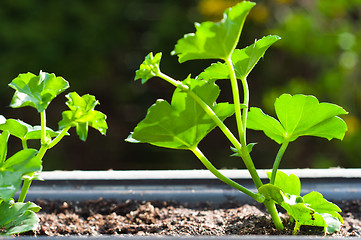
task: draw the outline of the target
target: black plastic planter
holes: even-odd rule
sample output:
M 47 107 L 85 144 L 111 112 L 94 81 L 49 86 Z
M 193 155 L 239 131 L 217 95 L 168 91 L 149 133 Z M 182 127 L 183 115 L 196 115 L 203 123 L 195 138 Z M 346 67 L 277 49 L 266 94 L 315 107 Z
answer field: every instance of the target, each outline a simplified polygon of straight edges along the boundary
M 55 200 L 96 200 L 100 198 L 107 199 L 126 200 L 130 199 L 139 200 L 175 200 L 183 203 L 194 204 L 198 202 L 205 202 L 220 203 L 232 200 L 244 203 L 254 202 L 250 197 L 230 187 L 214 177 L 211 173 L 205 170 L 179 170 L 175 171 L 63 171 L 43 172 L 41 176 L 46 180 L 33 182 L 26 200 L 46 199 Z M 361 169 L 303 169 L 281 170 L 287 173 L 293 173 L 301 178 L 302 188 L 302 195 L 312 191 L 318 191 L 323 194 L 326 199 L 333 201 L 361 199 Z M 296 239 L 317 239 L 320 237 L 308 236 L 242 236 L 206 237 L 198 236 L 196 237 L 175 237 L 179 239 Z M 247 170 L 223 170 L 222 173 L 248 188 L 256 190 Z M 157 237 L 123 236 L 122 239 L 176 239 L 173 237 Z M 120 238 L 120 236 L 104 236 L 100 237 L 89 237 L 86 239 L 109 239 Z M 266 183 L 266 169 L 258 172 Z M 74 239 L 80 238 L 73 236 L 65 238 Z M 19 239 L 32 239 L 28 237 L 19 237 Z M 57 239 L 55 236 L 50 239 Z M 48 237 L 38 237 L 43 239 Z M 338 239 L 333 237 L 329 239 Z

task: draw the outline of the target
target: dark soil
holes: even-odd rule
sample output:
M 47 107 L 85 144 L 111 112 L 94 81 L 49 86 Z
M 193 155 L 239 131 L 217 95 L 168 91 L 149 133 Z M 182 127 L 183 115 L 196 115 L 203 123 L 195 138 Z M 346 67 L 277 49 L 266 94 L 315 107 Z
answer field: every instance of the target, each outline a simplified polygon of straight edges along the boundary
M 288 221 L 287 215 L 283 214 L 282 218 L 286 228 L 281 231 L 275 229 L 271 219 L 262 205 L 241 205 L 233 203 L 229 203 L 218 206 L 204 203 L 191 207 L 173 202 L 146 202 L 130 201 L 122 202 L 101 200 L 95 201 L 80 202 L 40 201 L 36 202 L 43 208 L 39 214 L 40 220 L 40 227 L 34 234 L 51 236 L 62 235 L 88 235 L 95 236 L 109 234 L 163 235 L 259 235 L 266 235 L 292 234 L 292 225 Z M 344 224 L 341 231 L 333 236 L 348 236 L 361 237 L 361 201 L 356 201 L 337 203 L 343 210 Z M 322 229 L 314 227 L 302 227 L 300 234 L 307 235 L 323 235 Z

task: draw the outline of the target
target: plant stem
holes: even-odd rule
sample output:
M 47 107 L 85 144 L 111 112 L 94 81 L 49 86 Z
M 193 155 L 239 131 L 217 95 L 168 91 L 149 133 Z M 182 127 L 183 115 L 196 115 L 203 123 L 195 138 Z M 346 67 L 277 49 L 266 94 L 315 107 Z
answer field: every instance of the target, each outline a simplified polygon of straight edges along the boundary
M 25 178 L 22 187 L 21 192 L 19 197 L 18 202 L 24 202 L 29 189 L 33 179 L 32 177 L 34 173 L 32 173 L 29 178 Z M 48 149 L 46 146 L 47 145 L 42 145 L 38 153 L 35 157 L 40 158 L 41 161 L 45 154 Z
M 46 114 L 44 109 L 40 114 L 41 116 L 41 145 L 47 144 L 46 143 Z
M 65 136 L 66 136 L 66 135 L 68 131 L 71 127 L 67 127 L 63 129 L 62 130 L 59 135 L 55 138 L 49 143 L 48 148 L 49 149 L 53 147 Z
M 272 218 L 273 222 L 275 225 L 276 229 L 283 230 L 284 228 L 283 224 L 278 214 L 278 212 L 274 201 L 270 199 L 266 199 L 263 203 L 265 205 L 269 212 Z
M 225 61 L 229 71 L 232 90 L 233 98 L 235 109 L 236 121 L 239 133 L 240 141 L 242 148 L 237 149 L 242 159 L 251 175 L 252 178 L 257 188 L 261 187 L 263 184 L 257 172 L 253 162 L 247 148 L 246 133 L 246 129 L 247 115 L 249 103 L 249 91 L 247 82 L 246 78 L 242 79 L 243 88 L 244 96 L 243 107 L 241 107 L 240 100 L 239 92 L 238 83 L 232 61 L 230 56 Z M 242 114 L 241 112 L 243 108 L 243 120 L 242 118 Z
M 25 198 L 32 182 L 32 179 L 30 178 L 25 178 L 22 186 L 21 192 L 18 199 L 18 202 L 24 202 L 25 200 Z
M 286 139 L 282 144 L 277 154 L 273 165 L 271 177 L 270 183 L 272 184 L 276 183 L 275 182 L 277 171 L 278 169 L 282 158 L 287 147 L 289 143 L 288 139 L 287 141 Z
M 239 137 L 240 139 L 244 137 L 245 130 L 242 119 L 241 108 L 240 100 L 238 83 L 231 58 L 230 56 L 229 58 L 225 60 L 225 62 L 228 68 L 230 75 L 230 80 L 232 89 L 233 101 L 235 109 L 235 115 L 238 129 Z
M 22 144 L 23 149 L 28 149 L 27 142 L 27 140 L 23 139 L 22 140 L 21 138 Z
M 254 199 L 259 202 L 263 202 L 265 199 L 263 195 L 254 193 L 249 190 L 241 185 L 228 178 L 219 172 L 209 161 L 205 156 L 199 149 L 198 147 L 193 148 L 195 149 L 190 149 L 198 158 L 208 170 L 214 174 L 217 178 L 229 185 L 246 194 Z

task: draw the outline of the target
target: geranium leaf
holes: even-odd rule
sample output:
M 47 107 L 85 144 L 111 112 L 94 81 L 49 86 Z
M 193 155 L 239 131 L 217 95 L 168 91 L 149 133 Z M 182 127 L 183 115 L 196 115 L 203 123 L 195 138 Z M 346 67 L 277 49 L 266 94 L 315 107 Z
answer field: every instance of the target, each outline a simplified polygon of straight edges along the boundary
M 2 201 L 0 204 L 0 210 L 1 214 L 0 219 L 0 235 L 10 236 L 10 235 L 22 233 L 37 230 L 39 222 L 39 218 L 36 216 L 35 212 L 39 211 L 40 207 L 31 202 L 23 203 L 19 202 L 15 203 L 11 200 L 6 201 Z
M 231 59 L 235 69 L 236 77 L 240 79 L 246 78 L 251 71 L 258 62 L 260 58 L 264 56 L 266 50 L 274 43 L 280 39 L 280 37 L 273 35 L 263 37 L 263 38 L 257 41 L 253 44 L 245 48 L 241 49 L 235 49 L 232 54 Z M 229 72 L 226 64 L 219 62 L 212 64 L 201 73 L 196 79 L 202 79 L 210 81 L 221 79 L 229 79 Z
M 106 115 L 94 109 L 99 103 L 94 96 L 87 94 L 80 97 L 75 91 L 65 96 L 69 99 L 66 103 L 70 110 L 64 111 L 62 115 L 63 117 L 59 124 L 59 129 L 62 129 L 66 127 L 76 127 L 77 134 L 81 140 L 85 141 L 87 137 L 88 131 L 88 126 L 92 127 L 99 131 L 101 134 L 105 135 L 108 127 L 106 121 Z
M 211 22 L 195 23 L 196 33 L 186 34 L 183 38 L 178 41 L 172 54 L 178 55 L 180 63 L 190 60 L 197 59 L 222 59 L 224 60 L 228 58 L 236 47 L 241 33 L 246 16 L 255 4 L 255 3 L 244 1 L 225 11 L 222 21 L 217 23 Z
M 36 108 L 39 113 L 45 110 L 53 99 L 59 94 L 68 88 L 69 86 L 68 82 L 61 77 L 56 77 L 55 74 L 51 74 L 41 71 L 39 75 L 37 76 L 31 73 L 21 74 L 10 83 L 9 86 L 16 90 L 12 99 L 10 106 L 14 108 L 29 106 Z
M 287 194 L 292 195 L 300 196 L 301 190 L 301 183 L 299 178 L 294 174 L 287 175 L 287 174 L 283 172 L 278 170 L 276 174 L 274 185 L 280 188 L 282 191 L 283 192 Z M 267 172 L 267 175 L 270 180 L 271 178 L 271 172 Z
M 136 72 L 135 80 L 141 79 L 141 81 L 143 84 L 151 78 L 157 76 L 159 76 L 158 75 L 160 71 L 160 63 L 162 55 L 162 53 L 157 53 L 154 57 L 152 52 L 151 51 L 145 58 L 145 59 Z
M 247 120 L 247 127 L 254 130 L 262 130 L 269 137 L 278 143 L 281 143 L 285 141 L 293 141 L 302 136 L 313 136 L 322 137 L 330 140 L 334 138 L 343 139 L 344 135 L 347 130 L 347 124 L 337 115 L 348 114 L 342 107 L 329 103 L 321 103 L 313 96 L 300 94 L 292 96 L 288 94 L 283 94 L 275 101 L 275 109 L 279 121 L 265 114 L 259 109 L 255 108 L 251 108 Z
M 195 101 L 186 92 L 176 89 L 172 98 L 171 104 L 164 100 L 159 100 L 149 108 L 146 118 L 137 125 L 132 134 L 128 137 L 127 141 L 134 142 L 143 142 L 152 144 L 156 146 L 179 149 L 189 149 L 196 146 L 216 125 L 213 121 Z M 227 117 L 232 115 L 234 111 L 232 104 L 215 102 L 220 92 L 218 86 L 213 83 L 188 78 L 182 82 L 190 87 L 189 88 L 207 103 L 222 121 Z

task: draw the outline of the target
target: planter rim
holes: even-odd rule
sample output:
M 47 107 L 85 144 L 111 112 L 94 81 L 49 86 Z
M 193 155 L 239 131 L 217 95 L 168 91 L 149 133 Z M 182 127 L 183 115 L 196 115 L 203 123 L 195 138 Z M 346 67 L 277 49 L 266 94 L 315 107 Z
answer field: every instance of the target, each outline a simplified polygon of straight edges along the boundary
M 207 170 L 201 170 L 195 169 L 197 170 L 118 170 L 96 171 L 81 170 L 63 171 L 58 170 L 52 171 L 44 171 L 39 175 L 45 180 L 121 180 L 132 180 L 155 179 L 217 179 L 212 173 Z M 279 169 L 288 174 L 294 174 L 302 179 L 319 178 L 361 178 L 361 168 L 330 168 L 326 169 Z M 250 179 L 251 177 L 248 170 L 240 169 L 232 169 L 230 170 L 220 170 L 221 173 L 230 178 L 241 179 Z M 272 171 L 268 169 L 263 169 L 257 171 L 262 179 L 267 179 L 267 172 Z

